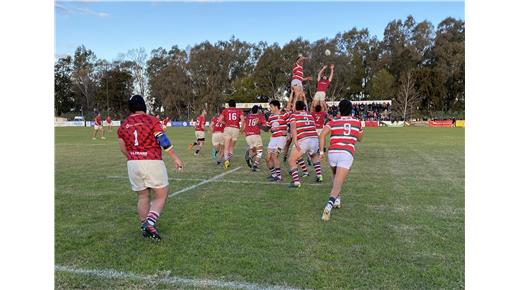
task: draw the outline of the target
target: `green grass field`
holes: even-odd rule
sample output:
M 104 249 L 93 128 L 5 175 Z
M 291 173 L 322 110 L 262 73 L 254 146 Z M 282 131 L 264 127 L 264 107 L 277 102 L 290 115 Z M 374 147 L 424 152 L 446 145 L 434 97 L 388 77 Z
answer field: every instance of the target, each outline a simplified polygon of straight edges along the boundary
M 243 168 L 224 177 L 171 197 L 157 225 L 164 239 L 159 244 L 141 237 L 136 210 L 136 195 L 130 190 L 125 159 L 119 151 L 115 132 L 109 134 L 107 140 L 90 140 L 91 128 L 55 128 L 55 265 L 69 269 L 111 270 L 151 277 L 146 280 L 129 277 L 108 277 L 60 270 L 55 271 L 55 288 L 135 288 L 213 288 L 220 285 L 190 284 L 173 278 L 206 279 L 232 283 L 223 285 L 238 287 L 236 283 L 251 283 L 249 288 L 261 288 L 275 285 L 296 288 L 368 288 L 415 289 L 464 288 L 464 128 L 368 128 L 363 143 L 358 144 L 353 168 L 344 186 L 341 210 L 333 210 L 331 222 L 325 223 L 319 220 L 331 186 L 329 168 L 324 164 L 325 183 L 316 186 L 312 177 L 304 180 L 301 189 L 289 189 L 284 184 L 266 184 L 267 171 L 263 162 L 261 172 L 252 173 L 248 170 L 243 158 L 245 143 L 243 138 L 239 140 L 231 170 L 239 166 Z M 169 128 L 167 132 L 185 164 L 184 173 L 174 172 L 173 162 L 164 155 L 170 177 L 170 192 L 178 191 L 224 172 L 210 160 L 210 145 L 206 144 L 202 156 L 195 157 L 186 148 L 194 136 L 192 128 Z M 283 165 L 284 183 L 289 181 L 287 165 Z M 268 135 L 263 135 L 264 144 L 268 143 Z

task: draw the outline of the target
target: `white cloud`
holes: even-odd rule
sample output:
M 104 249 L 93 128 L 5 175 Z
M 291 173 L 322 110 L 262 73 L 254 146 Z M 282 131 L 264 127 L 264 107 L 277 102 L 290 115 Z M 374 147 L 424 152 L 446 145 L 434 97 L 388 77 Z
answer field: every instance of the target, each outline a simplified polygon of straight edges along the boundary
M 55 8 L 57 12 L 63 15 L 68 15 L 78 13 L 80 14 L 91 15 L 99 17 L 108 17 L 109 15 L 108 13 L 104 12 L 96 11 L 86 7 L 75 7 L 67 5 L 62 1 L 56 1 L 55 4 Z

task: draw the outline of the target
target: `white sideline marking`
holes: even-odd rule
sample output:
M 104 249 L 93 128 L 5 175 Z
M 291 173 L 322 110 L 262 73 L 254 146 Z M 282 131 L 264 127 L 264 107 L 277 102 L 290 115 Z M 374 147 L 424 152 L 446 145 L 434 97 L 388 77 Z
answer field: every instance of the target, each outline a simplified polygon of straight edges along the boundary
M 224 172 L 209 179 L 205 180 L 191 186 L 187 187 L 183 189 L 170 194 L 169 197 L 171 197 L 190 190 L 210 182 L 220 178 L 226 175 L 234 172 L 242 168 L 241 166 L 238 167 L 233 169 L 229 171 Z
M 265 181 L 267 182 L 257 181 L 250 181 L 228 180 L 212 180 L 208 182 L 217 183 L 225 183 L 246 184 L 256 184 L 277 185 L 289 185 L 289 183 L 281 183 L 273 182 Z M 204 181 L 207 179 L 195 178 L 168 178 L 168 180 L 181 181 Z M 114 179 L 128 179 L 128 177 L 122 176 L 108 176 L 105 178 Z M 312 186 L 319 186 L 323 184 L 311 183 L 309 184 L 305 183 L 305 186 L 309 185 Z
M 226 281 L 205 279 L 187 278 L 165 275 L 164 276 L 158 275 L 142 275 L 129 272 L 122 272 L 110 269 L 85 269 L 68 267 L 68 266 L 55 265 L 55 271 L 76 274 L 88 275 L 111 279 L 119 279 L 136 280 L 151 283 L 158 283 L 172 285 L 172 286 L 176 285 L 198 287 L 212 287 L 238 289 L 249 289 L 253 290 L 260 289 L 281 289 L 298 289 L 284 286 L 272 285 L 263 285 L 252 283 L 232 281 Z

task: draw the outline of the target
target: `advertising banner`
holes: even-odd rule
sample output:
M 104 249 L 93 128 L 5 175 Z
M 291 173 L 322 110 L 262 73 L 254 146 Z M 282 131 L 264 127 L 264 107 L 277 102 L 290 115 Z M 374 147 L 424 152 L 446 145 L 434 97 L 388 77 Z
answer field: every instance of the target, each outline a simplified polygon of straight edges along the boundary
M 441 120 L 433 121 L 429 120 L 428 123 L 429 127 L 452 127 L 453 123 L 453 121 L 451 120 Z

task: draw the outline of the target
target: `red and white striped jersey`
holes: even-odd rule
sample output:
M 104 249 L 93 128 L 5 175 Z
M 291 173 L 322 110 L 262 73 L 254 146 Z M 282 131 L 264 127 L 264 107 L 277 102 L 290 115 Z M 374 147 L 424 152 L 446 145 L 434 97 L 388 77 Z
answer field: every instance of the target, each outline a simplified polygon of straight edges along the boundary
M 302 81 L 303 81 L 303 67 L 297 64 L 295 64 L 293 65 L 292 74 L 292 79 L 296 79 Z
M 328 150 L 329 153 L 342 153 L 347 152 L 354 156 L 355 152 L 355 145 L 357 142 L 361 132 L 363 131 L 361 121 L 351 116 L 343 116 L 339 118 L 335 119 L 324 125 L 329 128 L 331 132 L 330 143 Z
M 279 114 L 271 114 L 268 119 L 268 126 L 272 128 L 271 129 L 272 137 L 278 137 L 287 136 L 287 114 L 283 114 L 277 113 Z
M 318 138 L 316 130 L 316 125 L 314 117 L 310 113 L 306 111 L 296 111 L 292 113 L 292 114 L 289 120 L 290 123 L 295 122 L 295 129 L 291 125 L 291 130 L 296 130 L 297 136 L 297 140 L 300 141 L 307 138 Z

